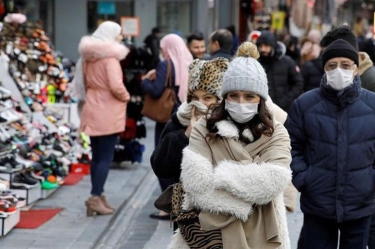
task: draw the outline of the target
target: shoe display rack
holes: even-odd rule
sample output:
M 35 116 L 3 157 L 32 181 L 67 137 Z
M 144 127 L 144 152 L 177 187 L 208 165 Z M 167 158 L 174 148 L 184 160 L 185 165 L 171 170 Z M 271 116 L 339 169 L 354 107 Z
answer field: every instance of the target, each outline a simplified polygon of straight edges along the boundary
M 68 63 L 61 53 L 53 50 L 53 46 L 42 29 L 32 22 L 23 23 L 4 23 L 2 30 L 0 28 L 0 236 L 5 236 L 20 220 L 20 209 L 29 208 L 39 200 L 47 198 L 53 194 L 63 183 L 65 177 L 69 174 L 71 165 L 90 162 L 90 150 L 88 137 L 77 133 L 79 122 L 70 123 L 71 116 L 77 116 L 75 109 L 67 104 L 56 104 L 61 101 L 74 68 L 73 63 Z

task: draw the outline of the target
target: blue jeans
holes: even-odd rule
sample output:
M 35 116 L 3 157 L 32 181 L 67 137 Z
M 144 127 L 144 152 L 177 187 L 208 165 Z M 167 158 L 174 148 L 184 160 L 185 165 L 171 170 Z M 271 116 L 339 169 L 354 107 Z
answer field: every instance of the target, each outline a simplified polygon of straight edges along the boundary
M 90 167 L 91 180 L 92 186 L 91 195 L 96 196 L 100 196 L 104 191 L 104 187 L 109 171 L 113 158 L 115 147 L 117 140 L 118 134 L 111 134 L 113 135 L 97 136 L 90 136 L 92 152 L 91 169 Z

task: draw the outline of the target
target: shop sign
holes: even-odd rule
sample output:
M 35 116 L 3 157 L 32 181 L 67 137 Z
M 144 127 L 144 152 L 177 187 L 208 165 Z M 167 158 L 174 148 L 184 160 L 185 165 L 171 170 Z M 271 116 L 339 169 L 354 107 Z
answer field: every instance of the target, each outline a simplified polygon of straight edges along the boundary
M 124 36 L 139 36 L 140 32 L 140 30 L 139 17 L 121 17 L 121 21 L 122 33 Z
M 116 6 L 115 2 L 98 2 L 97 9 L 97 14 L 102 15 L 115 15 L 116 13 Z
M 272 30 L 283 30 L 284 28 L 285 12 L 281 11 L 274 11 L 271 13 L 272 19 L 272 24 L 271 22 Z

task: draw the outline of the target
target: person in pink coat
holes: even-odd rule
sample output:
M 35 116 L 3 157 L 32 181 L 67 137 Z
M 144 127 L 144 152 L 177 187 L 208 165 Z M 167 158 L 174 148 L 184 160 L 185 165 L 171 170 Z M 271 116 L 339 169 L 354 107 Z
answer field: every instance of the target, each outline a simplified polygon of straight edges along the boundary
M 124 131 L 126 118 L 126 109 L 130 96 L 123 83 L 123 76 L 119 61 L 125 58 L 129 51 L 124 45 L 119 43 L 122 39 L 121 28 L 116 22 L 106 21 L 101 24 L 91 36 L 84 36 L 81 40 L 79 46 L 79 51 L 81 55 L 81 63 L 85 93 L 84 103 L 82 111 L 80 130 L 90 136 L 92 152 L 91 171 L 91 184 L 92 182 L 91 197 L 86 201 L 87 211 L 87 215 L 91 217 L 94 213 L 101 214 L 113 214 L 114 208 L 109 205 L 103 193 L 106 180 L 113 157 L 115 146 L 117 141 L 118 133 Z

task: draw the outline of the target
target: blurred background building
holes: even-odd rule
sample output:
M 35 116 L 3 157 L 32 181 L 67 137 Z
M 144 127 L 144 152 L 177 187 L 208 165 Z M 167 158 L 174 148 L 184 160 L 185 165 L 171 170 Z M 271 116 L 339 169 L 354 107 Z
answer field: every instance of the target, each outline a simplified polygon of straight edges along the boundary
M 131 38 L 136 45 L 141 45 L 144 39 L 151 31 L 153 27 L 159 27 L 163 34 L 174 32 L 184 37 L 194 31 L 201 31 L 207 39 L 212 31 L 218 28 L 224 28 L 234 24 L 240 41 L 246 40 L 248 35 L 254 28 L 254 17 L 260 10 L 271 17 L 270 29 L 276 33 L 282 34 L 288 32 L 299 38 L 305 35 L 309 28 L 319 28 L 325 33 L 335 24 L 347 23 L 353 27 L 359 23 L 360 16 L 364 30 L 371 30 L 374 16 L 375 0 L 230 0 L 94 0 L 0 0 L 0 2 L 9 4 L 19 12 L 25 13 L 29 20 L 40 22 L 58 50 L 74 60 L 78 58 L 77 45 L 82 35 L 92 32 L 99 23 L 105 20 L 113 20 L 119 22 L 123 16 L 139 18 L 139 36 Z M 302 7 L 303 13 L 297 9 Z

